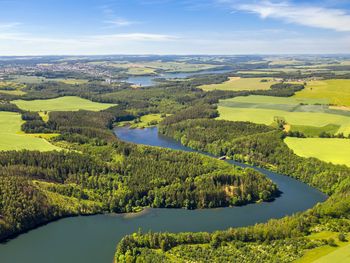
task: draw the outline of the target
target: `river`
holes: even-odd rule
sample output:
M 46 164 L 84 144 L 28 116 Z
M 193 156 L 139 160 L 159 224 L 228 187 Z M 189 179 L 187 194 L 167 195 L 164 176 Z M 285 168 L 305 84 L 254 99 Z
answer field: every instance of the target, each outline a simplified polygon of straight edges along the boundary
M 272 202 L 248 205 L 240 207 L 199 210 L 190 211 L 183 209 L 146 209 L 143 213 L 119 215 L 113 214 L 66 218 L 48 224 L 23 234 L 4 244 L 0 244 L 0 263 L 111 263 L 114 255 L 116 245 L 123 236 L 135 232 L 140 228 L 144 230 L 177 232 L 188 231 L 210 231 L 226 229 L 230 227 L 251 225 L 260 222 L 264 222 L 272 218 L 278 218 L 311 208 L 318 202 L 326 200 L 327 196 L 317 190 L 289 177 L 277 174 L 260 168 L 256 168 L 274 181 L 283 193 L 279 198 Z M 137 129 L 130 129 L 123 127 L 115 129 L 115 133 L 120 139 L 131 142 L 180 150 L 194 151 L 169 138 L 157 134 L 157 128 Z

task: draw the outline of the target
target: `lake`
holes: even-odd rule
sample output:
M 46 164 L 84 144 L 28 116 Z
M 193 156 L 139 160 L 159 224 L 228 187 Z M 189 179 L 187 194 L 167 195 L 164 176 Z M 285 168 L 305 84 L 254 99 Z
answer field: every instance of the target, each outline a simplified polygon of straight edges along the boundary
M 209 70 L 194 72 L 186 72 L 166 73 L 161 73 L 160 75 L 138 76 L 132 76 L 128 77 L 125 81 L 132 84 L 141 86 L 145 87 L 147 86 L 151 86 L 157 83 L 155 80 L 158 79 L 183 79 L 191 76 L 205 74 L 221 74 L 230 72 L 233 70 L 222 70 L 218 69 L 220 70 Z
M 30 231 L 4 244 L 0 244 L 0 263 L 7 263 L 93 263 L 112 263 L 117 242 L 124 236 L 134 232 L 140 228 L 144 231 L 167 231 L 171 232 L 196 231 L 206 231 L 223 230 L 231 227 L 252 225 L 259 222 L 265 222 L 272 218 L 278 218 L 311 208 L 317 203 L 325 201 L 327 196 L 315 189 L 294 179 L 259 168 L 255 168 L 273 180 L 283 193 L 279 198 L 272 202 L 248 205 L 240 207 L 197 210 L 190 211 L 183 209 L 148 209 L 138 214 L 127 214 L 121 215 L 111 214 L 80 217 L 65 218 Z M 137 129 L 129 129 L 125 127 L 115 128 L 115 134 L 122 140 L 136 143 L 187 151 L 193 151 L 174 140 L 157 134 L 157 128 Z M 247 166 L 233 161 L 228 162 L 242 166 Z

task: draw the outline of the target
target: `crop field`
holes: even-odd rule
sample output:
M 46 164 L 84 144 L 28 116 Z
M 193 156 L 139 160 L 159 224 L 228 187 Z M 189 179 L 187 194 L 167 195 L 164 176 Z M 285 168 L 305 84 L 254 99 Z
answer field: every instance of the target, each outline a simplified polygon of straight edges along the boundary
M 23 122 L 20 114 L 8 112 L 0 112 L 0 150 L 4 151 L 5 150 L 24 150 L 22 149 L 32 150 L 47 151 L 58 150 L 61 149 L 51 144 L 47 141 L 45 139 L 36 137 L 33 135 L 27 135 L 21 132 L 21 125 Z
M 280 104 L 289 105 L 312 104 L 327 104 L 329 100 L 323 98 L 319 99 L 307 98 L 284 97 L 262 96 L 254 95 L 250 95 L 252 96 L 244 96 L 236 97 L 231 99 L 223 100 L 222 102 L 243 103 L 247 103 L 256 105 L 259 104 L 282 105 Z
M 322 132 L 326 132 L 332 134 L 339 132 L 343 132 L 347 134 L 350 132 L 350 111 L 346 111 L 342 108 L 328 107 L 328 99 L 301 98 L 291 97 L 253 96 L 247 96 L 243 97 L 236 97 L 231 99 L 221 100 L 219 104 L 219 110 L 223 119 L 238 120 L 243 120 L 270 125 L 274 122 L 274 118 L 277 117 L 284 119 L 291 127 L 290 131 L 299 131 L 308 136 L 318 136 Z
M 278 83 L 278 82 L 273 80 L 273 78 L 247 78 L 231 77 L 229 80 L 220 84 L 203 85 L 198 87 L 205 91 L 220 90 L 230 90 L 234 91 L 243 90 L 265 90 L 269 89 L 271 85 Z
M 293 125 L 313 126 L 318 127 L 322 127 L 331 124 L 340 126 L 340 129 L 336 132 L 346 134 L 346 135 L 350 133 L 350 116 L 345 116 L 325 113 L 313 112 L 292 112 L 280 110 L 265 109 L 257 108 L 240 108 L 220 106 L 218 108 L 220 115 L 219 119 L 227 120 L 232 121 L 249 121 L 254 123 L 270 125 L 274 123 L 275 116 L 284 120 L 293 127 Z
M 20 108 L 24 110 L 33 111 L 76 111 L 81 110 L 98 111 L 106 109 L 110 107 L 115 106 L 115 104 L 99 103 L 73 96 L 67 96 L 53 99 L 41 100 L 30 100 L 32 101 L 19 100 L 11 101 L 15 104 Z
M 132 67 L 128 69 L 127 73 L 131 75 L 145 75 L 156 74 L 156 73 L 155 69 L 143 67 Z
M 312 81 L 308 82 L 304 90 L 296 93 L 295 98 L 329 98 L 329 103 L 340 106 L 345 106 L 350 107 L 350 79 L 331 79 L 333 80 Z
M 334 164 L 344 164 L 350 167 L 350 140 L 346 139 L 328 138 L 299 138 L 289 137 L 285 139 L 285 141 L 289 148 L 293 150 L 296 154 L 302 157 L 314 157 L 319 159 L 323 161 L 330 162 Z

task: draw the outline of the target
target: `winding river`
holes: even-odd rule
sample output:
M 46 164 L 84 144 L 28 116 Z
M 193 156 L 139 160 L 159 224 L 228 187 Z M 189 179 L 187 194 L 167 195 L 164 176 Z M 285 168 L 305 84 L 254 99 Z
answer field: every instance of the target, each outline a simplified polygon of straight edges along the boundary
M 199 210 L 192 211 L 181 209 L 148 209 L 138 214 L 130 214 L 118 215 L 114 214 L 67 218 L 56 221 L 28 232 L 4 244 L 0 244 L 0 263 L 111 263 L 117 242 L 124 236 L 140 229 L 144 230 L 177 232 L 188 231 L 210 231 L 226 229 L 230 227 L 251 225 L 260 222 L 264 222 L 272 218 L 278 218 L 311 208 L 318 202 L 324 201 L 327 197 L 319 191 L 291 178 L 262 169 L 256 168 L 274 181 L 282 192 L 282 195 L 273 202 L 247 205 L 241 207 Z M 157 128 L 139 129 L 130 130 L 124 127 L 115 129 L 115 133 L 120 139 L 131 142 L 180 150 L 188 151 L 192 150 L 171 139 L 158 135 Z

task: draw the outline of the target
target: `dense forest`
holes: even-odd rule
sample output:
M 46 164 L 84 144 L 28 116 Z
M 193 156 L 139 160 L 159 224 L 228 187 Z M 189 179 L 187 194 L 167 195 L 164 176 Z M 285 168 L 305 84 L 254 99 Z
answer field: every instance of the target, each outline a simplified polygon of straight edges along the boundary
M 305 212 L 288 217 L 249 227 L 236 228 L 210 233 L 182 233 L 178 234 L 162 233 L 138 233 L 125 237 L 118 245 L 115 257 L 115 262 L 173 262 L 174 257 L 180 262 L 196 261 L 207 262 L 231 262 L 233 258 L 238 262 L 290 262 L 301 257 L 306 250 L 326 245 L 335 245 L 333 239 L 310 240 L 306 237 L 315 229 L 319 231 L 333 231 L 341 233 L 346 233 L 350 231 L 350 223 L 349 219 L 350 211 L 350 169 L 344 166 L 328 164 L 313 158 L 304 158 L 296 156 L 283 142 L 285 135 L 283 131 L 270 127 L 244 122 L 229 122 L 203 118 L 201 119 L 188 119 L 175 122 L 165 120 L 160 127 L 161 133 L 179 140 L 185 145 L 195 149 L 210 152 L 216 155 L 225 155 L 229 158 L 275 170 L 281 173 L 295 177 L 331 195 L 327 201 Z
M 27 122 L 22 127 L 26 129 L 32 127 L 36 130 L 43 126 L 52 132 L 57 132 L 61 134 L 54 139 L 56 144 L 71 150 L 58 152 L 14 151 L 0 153 L 0 192 L 2 201 L 0 205 L 0 239 L 2 240 L 43 223 L 65 216 L 106 212 L 127 212 L 138 211 L 143 207 L 185 208 L 189 209 L 238 205 L 259 201 L 267 201 L 278 195 L 277 187 L 273 182 L 254 170 L 234 167 L 224 162 L 198 154 L 174 151 L 130 144 L 119 141 L 110 130 L 112 121 L 131 117 L 127 113 L 117 108 L 112 108 L 102 112 L 51 112 L 47 124 L 36 113 L 24 112 L 21 118 Z

